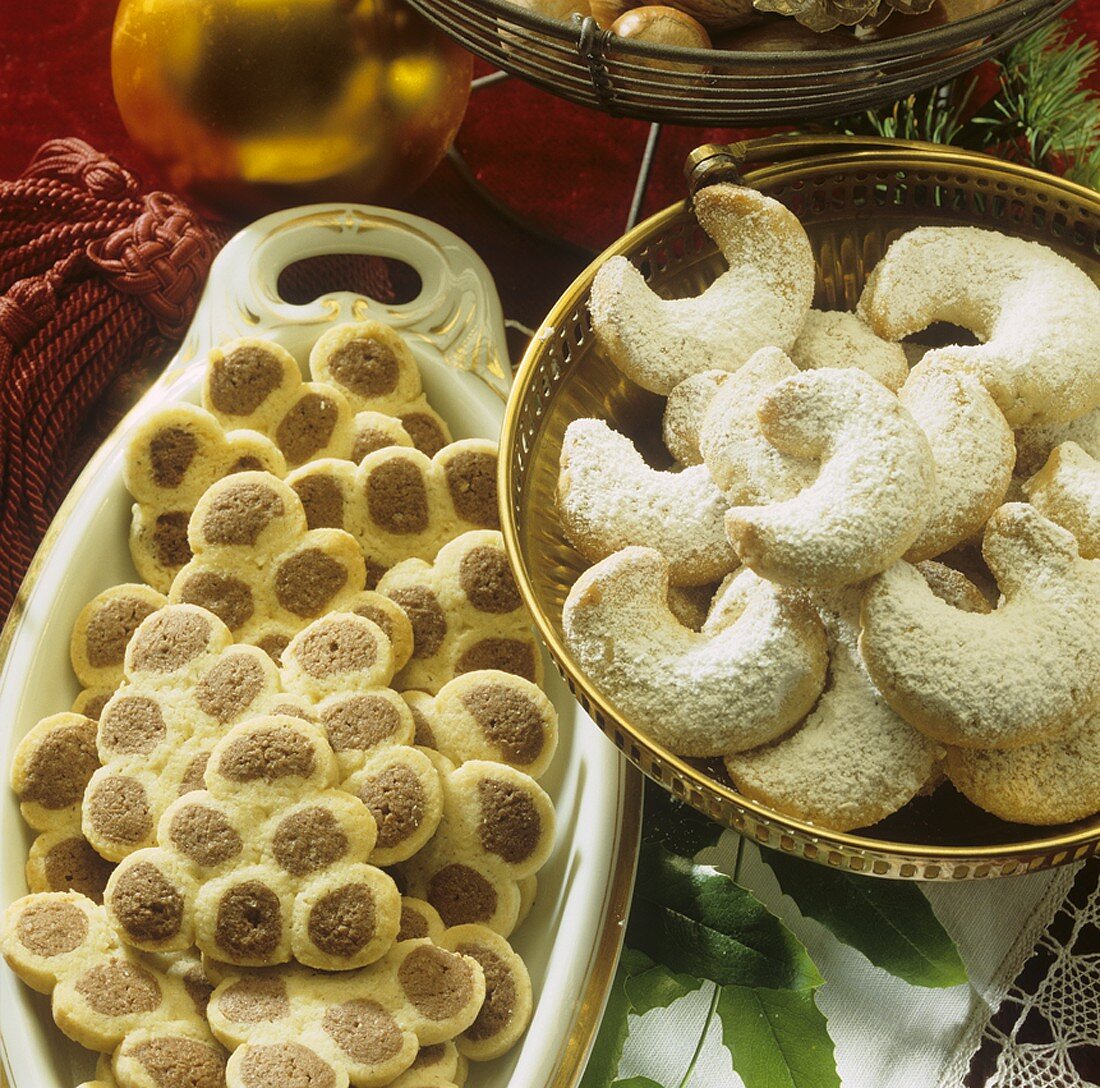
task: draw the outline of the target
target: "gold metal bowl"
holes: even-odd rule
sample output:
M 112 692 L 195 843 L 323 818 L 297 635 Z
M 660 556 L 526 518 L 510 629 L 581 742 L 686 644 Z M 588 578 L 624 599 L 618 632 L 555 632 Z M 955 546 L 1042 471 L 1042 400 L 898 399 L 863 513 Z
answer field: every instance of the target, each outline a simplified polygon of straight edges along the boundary
M 653 464 L 669 463 L 659 437 L 662 399 L 633 385 L 597 350 L 586 306 L 595 269 L 609 256 L 622 253 L 639 266 L 657 293 L 670 297 L 699 294 L 725 267 L 685 204 L 672 206 L 639 225 L 594 261 L 563 295 L 534 337 L 520 367 L 506 411 L 501 447 L 501 487 L 504 539 L 525 600 L 556 663 L 582 705 L 628 759 L 667 790 L 718 821 L 769 846 L 827 864 L 877 876 L 931 880 L 986 878 L 1037 870 L 1081 859 L 1100 851 L 1100 815 L 1069 825 L 1041 829 L 1000 821 L 976 808 L 946 785 L 871 828 L 855 833 L 838 833 L 795 820 L 738 794 L 718 762 L 679 758 L 634 727 L 584 675 L 566 647 L 560 620 L 568 588 L 588 565 L 565 540 L 556 515 L 555 493 L 562 436 L 570 420 L 598 416 L 631 438 Z M 895 236 L 920 224 L 975 225 L 1041 241 L 1078 263 L 1100 283 L 1100 194 L 1063 180 L 976 154 L 922 143 L 882 140 L 777 137 L 729 147 L 700 149 L 688 160 L 693 183 L 705 184 L 739 169 L 741 180 L 788 205 L 806 226 L 818 262 L 815 305 L 829 309 L 853 309 L 867 274 Z

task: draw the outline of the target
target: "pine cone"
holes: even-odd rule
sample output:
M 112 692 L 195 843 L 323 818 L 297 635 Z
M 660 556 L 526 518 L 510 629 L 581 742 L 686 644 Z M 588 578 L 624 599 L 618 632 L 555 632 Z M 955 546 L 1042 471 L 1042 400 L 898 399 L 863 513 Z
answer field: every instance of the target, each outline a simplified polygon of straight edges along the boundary
M 874 26 L 885 20 L 894 10 L 905 14 L 916 14 L 926 11 L 932 6 L 933 0 L 752 0 L 756 10 L 793 17 L 801 24 L 819 33 L 832 30 L 839 25 L 850 25 Z

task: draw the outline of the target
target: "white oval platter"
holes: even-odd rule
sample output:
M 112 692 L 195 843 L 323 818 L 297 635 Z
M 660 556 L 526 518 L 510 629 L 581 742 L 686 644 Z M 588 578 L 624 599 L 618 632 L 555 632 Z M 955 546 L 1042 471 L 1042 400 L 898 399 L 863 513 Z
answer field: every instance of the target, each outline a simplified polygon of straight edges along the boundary
M 404 333 L 420 365 L 428 398 L 449 424 L 455 437 L 498 437 L 510 376 L 499 302 L 487 268 L 465 243 L 433 223 L 402 213 L 356 205 L 316 205 L 270 215 L 238 234 L 218 256 L 186 339 L 166 370 L 91 459 L 55 518 L 30 569 L 0 639 L 0 745 L 7 768 L 20 738 L 43 716 L 69 708 L 78 688 L 69 664 L 70 629 L 81 606 L 107 586 L 136 579 L 127 545 L 131 503 L 121 479 L 127 437 L 151 412 L 167 404 L 199 401 L 203 357 L 212 346 L 242 334 L 267 337 L 285 346 L 304 365 L 311 345 L 331 324 L 376 317 Z M 468 1088 L 568 1088 L 578 1081 L 598 1026 L 617 959 L 634 876 L 641 807 L 641 779 L 587 718 L 547 660 L 547 688 L 561 719 L 561 745 L 543 784 L 556 802 L 558 825 L 555 851 L 540 875 L 535 908 L 512 940 L 531 972 L 537 1005 L 529 1031 L 509 1056 L 471 1068 Z M 65 1038 L 52 1022 L 48 999 L 31 991 L 0 965 L 0 1055 L 11 1088 L 69 1088 L 91 1077 L 96 1057 Z M 343 291 L 297 307 L 278 298 L 278 273 L 294 260 L 335 253 L 372 254 L 404 260 L 420 274 L 421 290 L 413 301 L 393 306 Z M 12 793 L 5 790 L 0 816 L 0 889 L 4 906 L 26 892 L 23 868 L 31 838 Z

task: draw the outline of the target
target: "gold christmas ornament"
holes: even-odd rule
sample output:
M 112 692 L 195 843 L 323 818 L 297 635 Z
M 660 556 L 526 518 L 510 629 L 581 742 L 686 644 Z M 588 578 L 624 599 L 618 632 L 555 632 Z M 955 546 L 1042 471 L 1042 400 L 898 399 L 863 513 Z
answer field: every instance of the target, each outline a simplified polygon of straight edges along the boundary
M 216 207 L 249 213 L 318 200 L 393 201 L 421 183 L 440 161 L 458 129 L 469 96 L 472 56 L 440 33 L 401 0 L 122 0 L 116 17 L 112 42 L 112 76 L 116 102 L 131 138 L 166 167 L 171 184 Z

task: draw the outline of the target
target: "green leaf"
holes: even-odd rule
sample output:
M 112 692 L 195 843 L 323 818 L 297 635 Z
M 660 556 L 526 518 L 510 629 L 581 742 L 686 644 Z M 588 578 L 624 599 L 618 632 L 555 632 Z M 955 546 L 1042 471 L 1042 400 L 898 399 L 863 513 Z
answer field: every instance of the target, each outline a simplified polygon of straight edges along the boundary
M 607 1088 L 615 1081 L 624 1046 L 629 1034 L 628 1015 L 634 1010 L 626 991 L 626 985 L 633 976 L 654 969 L 653 961 L 643 953 L 625 947 L 621 955 L 598 1033 L 579 1088 Z
M 813 992 L 731 986 L 721 988 L 716 1011 L 721 1020 L 723 1043 L 730 1052 L 734 1068 L 748 1088 L 838 1088 L 840 1082 L 835 1063 L 833 1043 L 829 1035 L 825 1018 L 815 1004 Z
M 792 989 L 813 989 L 823 981 L 802 943 L 753 896 L 712 867 L 699 865 L 670 853 L 658 844 L 643 843 L 627 937 L 632 947 L 640 950 L 671 970 L 725 984 Z
M 645 818 L 644 837 L 646 841 L 661 844 L 670 852 L 686 857 L 692 857 L 704 848 L 716 845 L 726 829 L 688 805 L 673 798 L 663 789 L 647 781 L 645 800 Z
M 650 969 L 628 979 L 625 984 L 626 993 L 635 1014 L 642 1015 L 654 1008 L 664 1008 L 702 986 L 702 981 L 688 974 L 674 973 L 664 965 L 655 965 Z
M 767 849 L 760 852 L 775 874 L 784 893 L 792 898 L 802 913 L 827 927 L 838 939 L 863 953 L 873 964 L 914 985 L 929 987 L 951 987 L 967 981 L 965 968 L 953 942 L 936 917 L 920 888 L 909 882 L 869 878 L 820 865 Z

